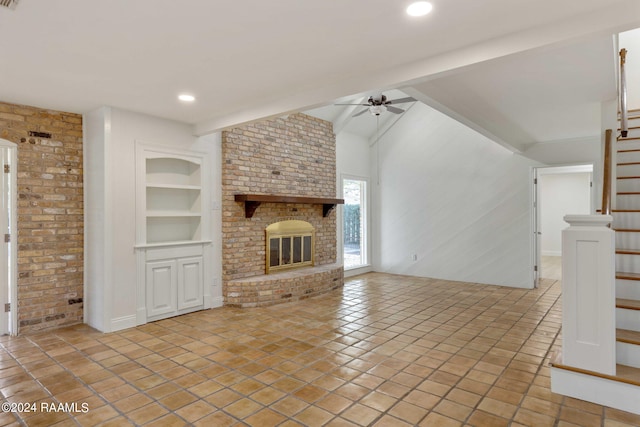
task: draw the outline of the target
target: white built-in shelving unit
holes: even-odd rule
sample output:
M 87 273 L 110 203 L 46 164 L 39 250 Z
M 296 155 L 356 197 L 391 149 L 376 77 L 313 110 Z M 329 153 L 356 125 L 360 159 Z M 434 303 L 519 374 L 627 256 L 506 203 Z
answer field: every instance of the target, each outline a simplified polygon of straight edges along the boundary
M 138 253 L 138 281 L 139 285 L 138 300 L 145 302 L 138 307 L 138 324 L 186 313 L 208 307 L 204 286 L 204 256 L 207 246 L 211 244 L 210 230 L 208 177 L 209 170 L 206 156 L 201 153 L 173 150 L 138 143 L 136 157 L 137 170 L 136 197 L 137 216 L 136 249 Z
M 146 200 L 146 244 L 180 242 L 189 242 L 201 240 L 201 225 L 202 209 L 201 165 L 192 159 L 157 157 L 159 158 L 146 158 L 146 173 L 145 178 L 146 192 L 145 196 Z

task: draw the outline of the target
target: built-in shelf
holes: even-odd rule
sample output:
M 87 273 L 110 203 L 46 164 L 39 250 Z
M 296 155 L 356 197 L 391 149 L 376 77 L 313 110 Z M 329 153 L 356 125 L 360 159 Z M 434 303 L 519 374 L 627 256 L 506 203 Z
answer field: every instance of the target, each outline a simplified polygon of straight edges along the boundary
M 201 190 L 201 186 L 197 185 L 189 185 L 167 184 L 155 184 L 150 183 L 146 184 L 147 189 L 148 188 L 174 189 L 195 190 Z
M 201 159 L 182 156 L 174 156 L 164 153 L 148 153 L 145 162 L 145 189 L 146 209 L 144 213 L 146 218 L 146 237 L 142 243 L 153 244 L 187 241 L 192 240 L 197 241 L 201 239 L 201 195 L 202 191 L 201 180 Z
M 323 217 L 327 217 L 337 204 L 344 204 L 344 199 L 310 197 L 288 196 L 273 195 L 251 194 L 235 194 L 235 202 L 243 202 L 245 206 L 245 218 L 251 218 L 261 203 L 286 203 L 309 204 L 319 204 L 323 205 Z
M 178 210 L 174 211 L 147 211 L 147 218 L 156 217 L 196 217 L 200 218 L 201 214 L 197 212 L 181 211 Z
M 136 143 L 136 207 L 137 301 L 136 323 L 140 324 L 211 307 L 210 287 L 203 284 L 211 282 L 208 264 L 212 258 L 211 249 L 209 181 L 210 171 L 207 156 L 203 153 L 167 147 L 159 147 Z

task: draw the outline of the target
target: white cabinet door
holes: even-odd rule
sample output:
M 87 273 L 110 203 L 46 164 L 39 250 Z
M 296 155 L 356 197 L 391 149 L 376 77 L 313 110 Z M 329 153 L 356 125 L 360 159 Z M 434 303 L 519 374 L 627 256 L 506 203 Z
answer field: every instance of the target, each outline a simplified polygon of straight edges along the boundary
M 191 308 L 203 305 L 203 257 L 193 257 L 191 258 L 183 258 L 177 260 L 178 270 L 178 309 L 182 309 Z
M 146 263 L 146 279 L 147 315 L 149 318 L 171 313 L 177 311 L 177 267 L 176 260 L 165 260 L 161 261 L 152 261 Z

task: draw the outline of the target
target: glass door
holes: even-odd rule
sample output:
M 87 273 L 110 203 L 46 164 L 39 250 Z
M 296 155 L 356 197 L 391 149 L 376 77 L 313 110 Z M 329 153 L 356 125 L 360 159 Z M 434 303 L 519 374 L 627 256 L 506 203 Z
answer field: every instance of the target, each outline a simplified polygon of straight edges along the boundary
M 343 208 L 343 250 L 344 268 L 349 269 L 358 268 L 367 265 L 367 247 L 366 243 L 367 239 L 366 198 L 366 181 L 361 179 L 349 178 L 343 178 L 343 197 L 345 201 Z

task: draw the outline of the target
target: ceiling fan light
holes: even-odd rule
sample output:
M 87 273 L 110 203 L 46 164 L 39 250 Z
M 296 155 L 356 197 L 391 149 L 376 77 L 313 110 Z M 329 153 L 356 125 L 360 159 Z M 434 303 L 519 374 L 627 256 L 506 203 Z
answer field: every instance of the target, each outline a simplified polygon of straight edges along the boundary
M 432 4 L 428 2 L 424 1 L 418 1 L 409 5 L 406 10 L 406 13 L 411 16 L 416 17 L 424 16 L 431 12 L 432 8 Z
M 373 105 L 369 107 L 369 111 L 372 115 L 376 115 L 377 116 L 386 111 L 387 110 L 386 106 L 382 105 Z

